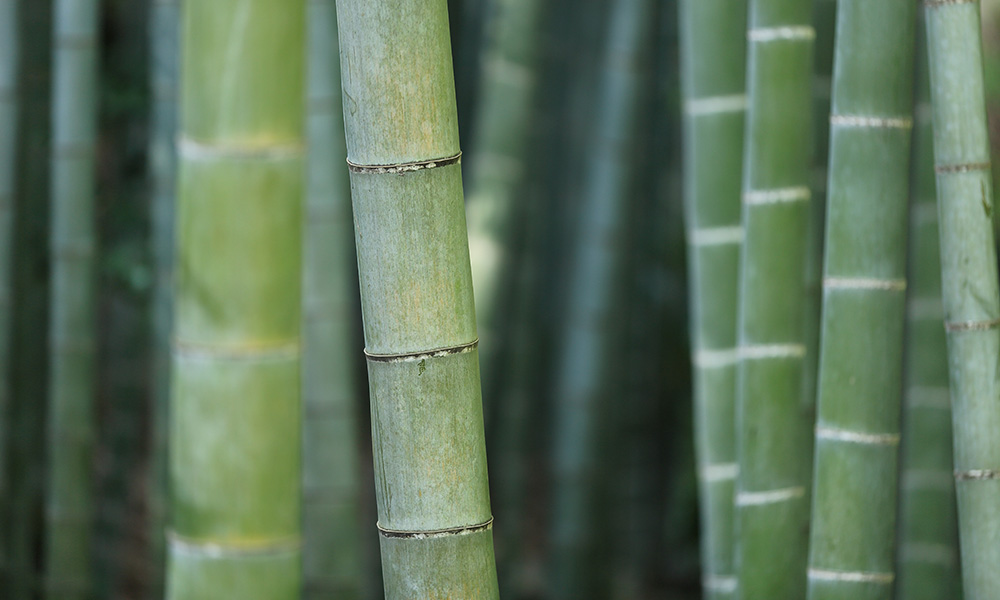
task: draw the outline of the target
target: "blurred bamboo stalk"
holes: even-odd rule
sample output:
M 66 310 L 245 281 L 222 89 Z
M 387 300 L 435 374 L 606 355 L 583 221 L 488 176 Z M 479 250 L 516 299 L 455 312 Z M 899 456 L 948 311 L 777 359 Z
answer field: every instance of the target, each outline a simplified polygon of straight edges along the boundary
M 164 592 L 165 548 L 165 532 L 168 510 L 168 429 L 170 386 L 170 340 L 172 325 L 173 300 L 174 250 L 177 159 L 176 150 L 179 43 L 179 18 L 180 6 L 178 0 L 151 0 L 149 18 L 151 116 L 151 132 L 148 150 L 151 186 L 151 235 L 154 275 L 152 313 L 153 347 L 152 351 L 151 414 L 152 418 L 148 488 L 150 557 L 147 596 L 148 600 L 161 600 Z
M 8 459 L 14 434 L 11 400 L 11 336 L 12 321 L 10 311 L 14 295 L 12 254 L 13 250 L 14 198 L 17 174 L 15 166 L 19 133 L 19 66 L 20 40 L 18 24 L 19 0 L 0 0 L 0 581 L 8 581 L 8 537 L 11 527 L 6 519 L 12 488 L 10 484 Z M 0 592 L 4 592 L 4 584 L 0 584 Z
M 867 598 L 889 600 L 893 590 L 896 511 L 896 491 L 906 278 L 906 231 L 912 107 L 915 4 L 910 0 L 889 0 L 873 5 L 862 0 L 841 0 L 838 4 L 830 136 L 830 152 L 820 360 L 809 571 L 809 598 L 814 600 Z
M 996 247 L 994 242 L 991 161 L 984 90 L 980 3 L 973 0 L 927 0 L 925 4 L 934 138 L 934 148 L 940 234 L 943 302 L 948 343 L 954 435 L 954 474 L 956 481 L 964 593 L 968 600 L 994 599 L 1000 587 L 1000 544 L 1000 511 L 1000 439 L 995 433 L 1000 430 L 1000 381 L 997 377 L 997 365 L 1000 360 L 1000 296 L 998 292 Z
M 604 479 L 608 474 L 609 411 L 615 373 L 620 372 L 617 351 L 625 325 L 614 307 L 624 282 L 621 275 L 626 259 L 625 238 L 632 164 L 631 144 L 637 129 L 641 98 L 641 65 L 650 51 L 653 30 L 652 3 L 647 0 L 624 0 L 614 3 L 608 24 L 608 34 L 588 147 L 589 153 L 570 268 L 568 295 L 563 338 L 554 376 L 553 491 L 550 591 L 554 598 L 601 598 L 608 594 L 607 552 L 601 506 L 606 495 Z
M 908 283 L 907 340 L 904 355 L 904 408 L 901 455 L 899 530 L 896 596 L 897 600 L 937 600 L 943 598 L 959 598 L 958 536 L 952 453 L 951 402 L 948 385 L 948 361 L 941 292 L 940 254 L 927 57 L 923 21 L 918 18 L 915 123 L 912 154 L 909 279 Z
M 310 0 L 307 5 L 309 45 L 307 91 L 307 139 L 309 148 L 304 233 L 302 394 L 303 398 L 303 598 L 359 599 L 361 593 L 362 569 L 357 438 L 354 325 L 356 289 L 350 282 L 355 279 L 355 259 L 343 115 L 335 0 Z
M 748 96 L 743 181 L 743 210 L 744 244 L 740 274 L 739 365 L 737 391 L 737 449 L 739 468 L 736 485 L 738 593 L 743 600 L 799 600 L 805 596 L 810 474 L 811 404 L 803 401 L 806 351 L 803 316 L 806 310 L 805 283 L 810 208 L 811 120 L 814 29 L 811 25 L 812 3 L 807 0 L 751 0 L 749 9 L 747 86 Z
M 300 360 L 302 219 L 304 184 L 305 0 L 193 0 L 182 3 L 182 44 L 175 313 L 170 441 L 172 506 L 167 593 L 170 599 L 292 600 L 301 594 L 300 508 L 301 460 Z
M 685 202 L 690 281 L 691 336 L 694 395 L 694 424 L 701 518 L 703 597 L 712 599 L 735 598 L 737 587 L 734 532 L 734 493 L 737 470 L 735 423 L 737 317 L 740 249 L 743 241 L 740 203 L 746 102 L 746 2 L 726 0 L 684 0 L 680 1 L 685 140 Z
M 385 596 L 390 600 L 456 597 L 498 599 L 484 437 L 475 315 L 464 208 L 454 80 L 445 0 L 341 0 L 337 1 L 348 155 L 350 168 L 371 403 L 373 449 Z

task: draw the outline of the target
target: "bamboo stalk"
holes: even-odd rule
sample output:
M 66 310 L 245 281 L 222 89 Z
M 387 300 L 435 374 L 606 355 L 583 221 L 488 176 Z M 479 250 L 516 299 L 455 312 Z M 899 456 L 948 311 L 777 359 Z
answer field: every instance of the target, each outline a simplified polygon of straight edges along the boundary
M 18 85 L 20 42 L 18 24 L 19 0 L 0 0 L 0 305 L 3 309 L 0 315 L 0 580 L 8 581 L 8 535 L 10 527 L 6 520 L 11 490 L 8 461 L 13 433 L 10 374 L 11 354 L 11 326 L 10 309 L 13 297 L 13 271 L 12 267 L 14 194 L 16 187 L 16 158 L 19 127 Z
M 809 599 L 816 600 L 835 598 L 891 598 L 894 573 L 897 469 L 906 271 L 906 226 L 912 107 L 915 6 L 910 0 L 891 0 L 874 5 L 857 0 L 840 0 L 838 10 L 830 138 L 830 160 L 823 292 L 823 306 L 809 570 Z
M 462 190 L 459 143 L 446 2 L 442 0 L 337 1 L 346 126 L 371 400 L 373 448 L 385 598 L 498 598 L 486 464 L 475 316 Z
M 94 592 L 90 545 L 94 521 L 94 479 L 91 465 L 97 425 L 94 405 L 96 348 L 95 277 L 94 158 L 97 120 L 97 45 L 98 9 L 97 0 L 55 0 L 54 20 L 51 193 L 51 301 L 48 445 L 48 468 L 45 597 L 50 598 L 88 598 Z
M 642 65 L 652 39 L 652 3 L 645 0 L 624 0 L 614 3 L 607 23 L 608 35 L 601 65 L 589 151 L 568 282 L 569 298 L 564 324 L 564 332 L 554 380 L 553 495 L 550 590 L 554 598 L 604 598 L 608 593 L 607 543 L 605 537 L 608 519 L 601 516 L 607 493 L 601 482 L 607 477 L 609 458 L 604 452 L 610 431 L 611 405 L 619 344 L 624 325 L 614 307 L 625 282 L 621 277 L 626 255 L 625 240 L 630 180 L 633 174 L 630 149 L 638 127 L 642 85 Z
M 702 588 L 706 598 L 720 599 L 736 597 L 736 576 L 734 526 L 734 491 L 737 472 L 735 434 L 736 360 L 711 360 L 726 356 L 735 357 L 737 334 L 738 281 L 740 249 L 743 238 L 740 197 L 745 119 L 746 11 L 724 0 L 685 0 L 680 3 L 685 137 L 685 198 L 692 315 L 692 360 L 694 383 L 696 448 L 701 518 Z
M 805 596 L 805 562 L 808 537 L 808 499 L 811 435 L 810 407 L 803 400 L 806 346 L 802 315 L 806 309 L 805 284 L 808 221 L 810 209 L 810 169 L 811 87 L 815 31 L 810 24 L 812 3 L 801 0 L 751 0 L 749 13 L 747 86 L 748 100 L 743 179 L 743 207 L 744 245 L 740 274 L 739 362 L 737 392 L 737 450 L 739 466 L 736 488 L 739 596 L 745 600 L 800 599 Z
M 941 291 L 940 255 L 927 56 L 926 52 L 918 50 L 911 180 L 910 254 L 908 284 L 907 339 L 904 354 L 904 412 L 902 427 L 900 506 L 899 513 L 896 599 L 901 600 L 933 600 L 959 597 L 958 538 L 952 455 L 951 406 L 948 384 L 948 364 Z M 918 48 L 926 49 L 922 20 L 918 19 Z
M 153 0 L 149 7 L 150 83 L 152 102 L 150 143 L 149 148 L 151 189 L 151 240 L 154 265 L 154 282 L 152 316 L 153 338 L 151 396 L 152 434 L 148 489 L 150 545 L 150 577 L 146 598 L 158 600 L 164 597 L 165 529 L 167 525 L 168 449 L 168 413 L 170 389 L 170 334 L 172 327 L 172 293 L 177 160 L 176 154 L 179 17 L 180 6 L 177 0 Z
M 996 375 L 1000 351 L 1000 304 L 993 226 L 993 202 L 989 144 L 984 91 L 979 2 L 967 0 L 928 0 L 925 4 L 934 137 L 945 328 L 947 332 L 954 433 L 954 471 L 956 482 L 964 592 L 968 600 L 992 599 L 1000 588 L 1000 544 L 1000 514 L 995 510 L 1000 501 L 1000 411 L 1000 382 Z
M 355 264 L 341 91 L 335 0 L 311 0 L 308 4 L 309 35 L 307 124 L 308 152 L 303 289 L 303 343 L 302 384 L 304 407 L 303 434 L 303 597 L 358 599 L 361 591 L 362 564 L 357 441 L 354 327 L 356 289 L 353 284 Z
M 289 600 L 300 595 L 300 351 L 302 198 L 304 185 L 305 2 L 280 0 L 194 0 L 182 3 L 182 44 L 177 237 L 170 455 L 172 506 L 167 592 L 170 600 L 205 599 Z

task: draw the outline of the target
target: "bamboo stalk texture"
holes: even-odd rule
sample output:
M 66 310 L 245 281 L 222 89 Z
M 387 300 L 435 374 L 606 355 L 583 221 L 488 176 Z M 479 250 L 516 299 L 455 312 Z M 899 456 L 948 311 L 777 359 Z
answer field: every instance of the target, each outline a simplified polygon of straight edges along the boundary
M 906 235 L 912 107 L 915 6 L 910 0 L 891 0 L 874 5 L 856 0 L 843 0 L 838 3 L 830 136 L 830 157 L 823 290 L 823 302 L 809 571 L 809 599 L 891 599 L 893 590 L 900 405 L 906 278 Z
M 182 41 L 177 238 L 170 451 L 172 529 L 169 533 L 167 597 L 172 600 L 203 599 L 290 600 L 300 595 L 300 321 L 301 307 L 302 201 L 304 190 L 305 0 L 190 0 L 182 3 Z
M 964 595 L 969 600 L 993 599 L 1000 588 L 1000 546 L 995 542 L 1000 536 L 1000 447 L 1000 379 L 996 376 L 1000 355 L 1000 299 L 993 225 L 993 198 L 990 148 L 985 104 L 980 7 L 978 0 L 928 0 L 925 5 L 933 122 L 945 328 L 947 333 L 954 439 L 954 474 L 956 482 Z
M 736 416 L 739 471 L 736 484 L 738 595 L 745 600 L 799 600 L 805 596 L 811 449 L 811 407 L 803 399 L 806 348 L 803 318 L 806 309 L 805 284 L 808 223 L 810 209 L 811 88 L 815 31 L 811 25 L 812 3 L 805 0 L 751 0 L 749 9 L 747 85 L 748 107 L 744 144 L 743 209 L 744 244 L 740 273 L 739 361 Z
M 442 0 L 337 0 L 345 118 L 369 380 L 378 523 L 386 598 L 498 598 L 486 461 L 475 315 L 463 197 L 456 106 L 446 2 Z
M 706 599 L 734 598 L 737 587 L 734 532 L 734 494 L 737 471 L 735 423 L 737 317 L 740 249 L 743 239 L 741 211 L 742 152 L 746 110 L 745 77 L 746 53 L 746 4 L 715 0 L 685 0 L 680 3 L 685 139 L 685 201 L 692 315 L 692 359 L 695 393 L 694 422 L 701 516 L 702 587 Z

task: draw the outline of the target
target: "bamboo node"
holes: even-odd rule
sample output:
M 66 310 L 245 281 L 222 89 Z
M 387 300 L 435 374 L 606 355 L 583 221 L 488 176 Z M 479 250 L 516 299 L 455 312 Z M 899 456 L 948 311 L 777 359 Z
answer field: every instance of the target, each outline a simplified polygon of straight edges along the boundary
M 748 104 L 748 100 L 746 94 L 738 94 L 734 95 L 723 95 L 689 99 L 685 101 L 684 106 L 685 113 L 690 116 L 701 116 L 746 111 Z
M 987 171 L 991 169 L 991 162 L 979 162 L 977 163 L 949 164 L 941 165 L 935 165 L 935 172 L 939 174 L 947 174 L 964 173 L 978 171 Z
M 179 156 L 192 161 L 209 161 L 225 159 L 236 160 L 269 160 L 276 161 L 301 159 L 304 154 L 304 148 L 299 144 L 279 144 L 257 145 L 244 143 L 240 144 L 216 144 L 200 142 L 181 134 L 176 141 Z
M 439 158 L 402 163 L 379 165 L 365 165 L 357 164 L 347 160 L 350 172 L 361 174 L 398 174 L 448 166 L 461 163 L 462 152 L 458 153 L 450 157 Z
M 711 464 L 703 466 L 700 470 L 700 475 L 703 481 L 710 483 L 735 480 L 739 472 L 738 464 L 734 463 L 721 463 L 719 464 Z
M 992 320 L 970 321 L 965 321 L 945 322 L 945 328 L 947 332 L 965 332 L 986 331 L 996 329 L 1000 324 L 1000 319 L 990 319 Z
M 203 540 L 181 536 L 173 531 L 167 531 L 166 535 L 172 553 L 209 558 L 228 558 L 251 557 L 296 554 L 301 551 L 301 538 L 297 536 L 291 537 L 257 540 L 235 541 L 223 541 Z
M 404 362 L 419 361 L 431 358 L 441 357 L 454 354 L 460 354 L 470 352 L 477 348 L 479 342 L 478 338 L 470 342 L 453 346 L 409 353 L 393 354 L 375 354 L 369 353 L 366 348 L 364 352 L 367 359 L 373 362 Z
M 376 525 L 382 537 L 389 538 L 429 539 L 457 535 L 466 535 L 491 530 L 493 523 L 493 519 L 491 516 L 486 522 L 478 524 L 458 527 L 433 530 L 396 530 L 384 528 L 378 521 Z
M 699 368 L 703 369 L 722 368 L 733 366 L 739 362 L 739 354 L 737 348 L 729 348 L 727 349 L 697 350 L 694 354 L 694 365 Z
M 951 5 L 972 4 L 976 3 L 980 0 L 925 0 L 924 4 L 926 8 L 935 8 L 947 5 Z
M 748 30 L 747 35 L 748 40 L 752 42 L 795 41 L 812 41 L 816 38 L 815 30 L 812 26 L 803 25 L 799 26 L 785 26 L 758 28 Z
M 889 584 L 893 583 L 896 574 L 889 572 L 843 571 L 809 568 L 808 576 L 810 580 L 838 582 L 863 583 Z
M 719 593 L 732 593 L 736 591 L 738 582 L 737 577 L 730 575 L 721 575 L 709 574 L 704 577 L 702 582 L 704 590 Z
M 710 246 L 739 244 L 743 242 L 744 238 L 744 228 L 741 226 L 731 226 L 729 227 L 719 227 L 695 229 L 690 231 L 688 237 L 688 244 L 694 246 Z
M 842 429 L 818 426 L 815 430 L 817 439 L 863 444 L 876 445 L 887 445 L 891 446 L 898 445 L 900 438 L 900 434 L 886 433 L 876 434 L 846 430 Z
M 904 117 L 888 117 L 856 115 L 834 115 L 830 115 L 830 123 L 834 126 L 861 128 L 882 128 L 911 129 L 913 125 L 912 119 Z
M 823 280 L 824 289 L 855 290 L 875 290 L 900 292 L 905 291 L 907 284 L 906 279 L 887 279 L 856 277 L 825 277 Z
M 806 353 L 806 347 L 802 344 L 774 344 L 772 345 L 745 345 L 740 347 L 738 351 L 740 360 L 782 359 L 785 358 L 804 358 Z
M 962 471 L 956 470 L 953 475 L 957 481 L 974 481 L 993 480 L 1000 479 L 1000 470 L 996 469 L 973 469 Z
M 751 206 L 793 202 L 798 201 L 807 201 L 811 199 L 811 191 L 809 187 L 805 186 L 797 186 L 799 187 L 780 188 L 761 190 L 751 190 L 744 193 L 743 198 L 744 203 Z
M 247 343 L 240 345 L 233 344 L 227 345 L 216 345 L 193 343 L 174 338 L 172 345 L 173 357 L 186 361 L 199 360 L 294 360 L 299 358 L 301 353 L 301 346 L 299 340 L 281 340 L 270 342 Z
M 735 501 L 737 506 L 756 506 L 789 501 L 804 498 L 806 490 L 801 486 L 764 491 L 750 492 L 741 491 L 737 493 Z

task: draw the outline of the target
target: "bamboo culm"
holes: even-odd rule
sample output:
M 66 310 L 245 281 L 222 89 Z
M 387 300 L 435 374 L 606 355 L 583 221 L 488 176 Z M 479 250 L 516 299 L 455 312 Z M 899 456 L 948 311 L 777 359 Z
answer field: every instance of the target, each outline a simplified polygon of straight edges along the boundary
M 736 486 L 738 593 L 743 600 L 798 600 L 805 597 L 810 473 L 811 407 L 803 400 L 806 348 L 802 315 L 806 311 L 805 284 L 808 225 L 810 210 L 811 89 L 815 32 L 810 24 L 812 4 L 802 0 L 750 0 L 747 79 L 748 107 L 744 144 L 743 209 L 744 244 L 740 272 L 739 362 L 737 392 L 737 449 L 739 468 Z
M 746 13 L 745 4 L 716 0 L 685 0 L 680 3 L 685 137 L 685 202 L 692 314 L 692 361 L 695 392 L 694 424 L 701 525 L 702 585 L 706 599 L 734 598 L 737 589 L 734 534 L 734 491 L 737 472 L 735 434 L 736 359 L 739 257 L 742 242 L 741 207 L 742 156 L 745 121 Z
M 456 106 L 446 2 L 442 0 L 337 0 L 345 119 L 369 381 L 376 494 L 385 597 L 389 600 L 454 597 L 496 599 L 498 595 L 486 461 L 475 315 L 463 197 Z
M 606 519 L 600 517 L 609 490 L 601 482 L 608 479 L 610 458 L 606 453 L 614 376 L 619 372 L 616 361 L 625 324 L 614 309 L 625 283 L 621 275 L 626 256 L 625 239 L 632 172 L 628 151 L 637 129 L 642 90 L 641 68 L 652 38 L 652 3 L 647 0 L 625 0 L 615 3 L 607 21 L 608 32 L 594 110 L 595 120 L 588 147 L 592 148 L 582 192 L 579 223 L 575 233 L 562 347 L 556 363 L 554 402 L 553 510 L 551 544 L 553 558 L 549 583 L 553 597 L 578 599 L 606 597 L 609 592 L 604 559 Z
M 309 46 L 307 89 L 307 139 L 309 148 L 304 233 L 302 394 L 303 398 L 303 589 L 305 599 L 334 597 L 351 600 L 361 597 L 362 562 L 358 470 L 355 367 L 357 358 L 353 319 L 356 309 L 355 263 L 341 91 L 335 0 L 310 0 L 307 5 Z
M 0 0 L 0 305 L 9 309 L 0 313 L 0 579 L 7 581 L 8 573 L 7 543 L 9 527 L 6 518 L 10 494 L 7 460 L 13 431 L 12 422 L 10 372 L 10 334 L 11 328 L 10 309 L 13 294 L 12 263 L 13 208 L 16 172 L 15 167 L 18 133 L 18 72 L 19 50 L 18 20 L 19 0 Z
M 1000 545 L 1000 514 L 995 510 L 1000 503 L 1000 428 L 1000 381 L 996 376 L 1000 352 L 1000 295 L 998 291 L 996 250 L 994 238 L 991 161 L 984 92 L 980 5 L 977 1 L 928 0 L 925 4 L 933 125 L 945 329 L 947 333 L 954 440 L 954 474 L 956 481 L 964 596 L 969 600 L 993 599 L 1000 588 Z
M 896 508 L 896 491 L 906 278 L 906 243 L 913 80 L 915 5 L 909 0 L 890 0 L 873 5 L 859 0 L 841 0 L 838 4 L 830 137 L 830 157 L 823 290 L 823 307 L 815 448 L 812 520 L 808 575 L 810 600 L 871 598 L 890 600 L 893 591 Z
M 300 598 L 300 510 L 301 456 L 300 363 L 302 216 L 304 186 L 305 0 L 196 0 L 182 3 L 182 42 L 176 273 L 170 429 L 170 475 L 173 529 L 168 533 L 167 599 L 290 600 Z
M 941 292 L 940 254 L 926 42 L 922 25 L 923 19 L 918 19 L 916 96 L 912 158 L 909 263 L 902 430 L 896 600 L 934 600 L 959 597 L 958 537 L 952 454 L 951 402 L 948 384 L 948 361 Z

